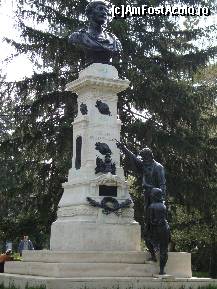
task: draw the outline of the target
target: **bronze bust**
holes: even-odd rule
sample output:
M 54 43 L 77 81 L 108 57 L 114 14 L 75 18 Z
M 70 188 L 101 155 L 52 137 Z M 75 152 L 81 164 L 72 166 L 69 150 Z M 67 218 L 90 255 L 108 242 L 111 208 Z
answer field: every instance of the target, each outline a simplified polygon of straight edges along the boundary
M 87 5 L 85 13 L 88 19 L 89 24 L 87 29 L 82 29 L 78 31 L 72 33 L 69 38 L 69 43 L 77 47 L 79 47 L 84 54 L 85 58 L 85 62 L 86 66 L 95 63 L 104 63 L 109 64 L 111 59 L 115 58 L 120 56 L 121 48 L 120 42 L 117 37 L 110 33 L 106 31 L 105 26 L 108 20 L 109 10 L 108 6 L 105 2 L 101 1 L 95 1 Z

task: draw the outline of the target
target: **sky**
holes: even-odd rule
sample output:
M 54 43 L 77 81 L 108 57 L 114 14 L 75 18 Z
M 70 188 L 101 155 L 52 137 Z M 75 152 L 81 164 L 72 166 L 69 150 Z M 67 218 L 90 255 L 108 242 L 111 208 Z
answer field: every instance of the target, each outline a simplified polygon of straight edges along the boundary
M 15 40 L 19 40 L 19 33 L 15 27 L 14 12 L 16 8 L 16 0 L 0 0 L 0 44 L 1 42 L 0 49 L 0 70 L 4 76 L 6 74 L 6 80 L 10 81 L 19 80 L 23 79 L 26 76 L 31 76 L 33 71 L 33 67 L 31 61 L 24 55 L 18 56 L 14 59 L 8 64 L 4 63 L 4 59 L 11 56 L 11 54 L 16 52 L 12 47 L 3 40 L 4 37 L 8 37 Z M 201 26 L 215 24 L 217 25 L 217 14 L 212 16 L 204 17 L 204 20 L 201 16 L 199 25 Z M 181 17 L 181 22 L 184 17 Z
M 10 81 L 19 80 L 23 78 L 32 74 L 32 64 L 25 55 L 21 55 L 17 57 L 7 65 L 4 63 L 4 59 L 11 56 L 12 53 L 16 53 L 15 49 L 14 49 L 2 39 L 6 37 L 14 39 L 19 39 L 19 34 L 14 26 L 15 24 L 13 13 L 16 7 L 14 0 L 0 0 L 0 44 L 1 42 L 0 49 L 0 67 L 2 75 L 7 75 L 7 80 Z

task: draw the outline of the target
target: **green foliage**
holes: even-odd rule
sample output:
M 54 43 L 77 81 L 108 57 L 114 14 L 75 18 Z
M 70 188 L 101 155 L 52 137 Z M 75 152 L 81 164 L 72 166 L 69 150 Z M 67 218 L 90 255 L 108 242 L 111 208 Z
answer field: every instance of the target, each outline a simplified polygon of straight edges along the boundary
M 19 253 L 15 253 L 13 252 L 11 256 L 12 256 L 14 262 L 15 261 L 22 261 L 22 258 L 21 258 Z
M 208 278 L 209 276 L 208 272 L 195 272 L 193 271 L 192 273 L 193 277 L 202 278 Z

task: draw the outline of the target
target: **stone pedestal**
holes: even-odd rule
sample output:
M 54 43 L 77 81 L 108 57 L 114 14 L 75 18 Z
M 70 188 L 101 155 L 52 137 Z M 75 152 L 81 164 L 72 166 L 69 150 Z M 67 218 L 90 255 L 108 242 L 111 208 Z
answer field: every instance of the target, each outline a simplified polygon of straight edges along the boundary
M 134 219 L 133 203 L 129 203 L 130 198 L 122 167 L 120 167 L 120 153 L 116 146 L 115 139 L 119 141 L 121 123 L 117 114 L 117 93 L 127 88 L 129 84 L 128 80 L 119 80 L 117 71 L 113 66 L 101 64 L 92 64 L 80 73 L 78 79 L 68 84 L 67 89 L 77 93 L 78 97 L 78 114 L 73 124 L 73 152 L 72 167 L 69 172 L 68 182 L 63 184 L 64 192 L 59 204 L 57 220 L 53 223 L 51 229 L 50 250 L 34 251 L 23 251 L 23 262 L 6 262 L 5 267 L 5 284 L 11 280 L 25 289 L 25 280 L 31 284 L 39 283 L 46 284 L 46 288 L 59 288 L 61 282 L 61 288 L 90 288 L 94 284 L 94 288 L 113 288 L 117 285 L 124 289 L 131 287 L 127 280 L 131 280 L 134 288 L 148 287 L 146 288 L 159 288 L 165 284 L 158 280 L 156 284 L 153 283 L 159 271 L 159 263 L 147 262 L 147 253 L 141 251 L 140 245 L 141 239 L 140 226 Z M 166 269 L 167 274 L 182 278 L 191 278 L 191 255 L 187 253 L 170 253 Z M 103 150 L 99 150 L 99 143 L 105 143 L 110 152 L 106 157 Z M 103 165 L 103 169 L 97 165 L 97 157 Z M 110 208 L 114 208 L 114 204 L 118 210 L 110 213 Z M 127 201 L 130 206 L 120 208 Z M 108 156 L 109 162 L 105 163 Z M 93 207 L 88 200 L 95 205 Z M 112 282 L 115 277 L 116 283 Z M 142 282 L 138 283 L 142 277 Z
M 119 79 L 117 71 L 113 66 L 104 64 L 95 63 L 80 72 L 78 79 L 68 84 L 66 89 L 75 92 L 78 96 L 78 114 L 73 123 L 73 152 L 72 167 L 69 172 L 68 182 L 63 184 L 64 192 L 59 204 L 57 221 L 52 224 L 50 246 L 51 250 L 74 251 L 140 251 L 140 226 L 134 220 L 134 215 L 133 204 L 128 208 L 120 209 L 114 213 L 106 215 L 102 208 L 91 206 L 87 200 L 88 197 L 95 202 L 101 203 L 104 198 L 109 196 L 116 200 L 121 204 L 127 200 L 131 199 L 128 190 L 124 175 L 123 169 L 120 165 L 120 152 L 116 145 L 115 139 L 120 140 L 120 134 L 121 122 L 117 114 L 117 104 L 118 98 L 117 93 L 126 89 L 129 85 L 129 81 Z M 102 143 L 107 145 L 111 151 L 111 165 L 115 167 L 115 171 L 101 172 L 96 173 L 95 169 L 97 165 L 97 158 L 105 163 L 105 156 L 100 151 L 96 149 L 96 143 Z
M 81 252 L 74 252 L 44 250 L 40 251 L 24 251 L 23 256 L 23 262 L 6 262 L 5 267 L 5 272 L 9 273 L 25 275 L 32 275 L 48 277 L 65 278 L 71 278 L 75 277 L 79 278 L 92 277 L 155 277 L 159 274 L 159 264 L 154 262 L 147 262 L 147 253 L 143 252 L 127 251 L 129 252 L 117 251 L 109 252 L 103 251 Z M 191 254 L 187 253 L 175 253 L 169 253 L 169 258 L 166 267 L 167 277 L 170 275 L 181 278 L 188 278 L 192 277 L 191 268 Z

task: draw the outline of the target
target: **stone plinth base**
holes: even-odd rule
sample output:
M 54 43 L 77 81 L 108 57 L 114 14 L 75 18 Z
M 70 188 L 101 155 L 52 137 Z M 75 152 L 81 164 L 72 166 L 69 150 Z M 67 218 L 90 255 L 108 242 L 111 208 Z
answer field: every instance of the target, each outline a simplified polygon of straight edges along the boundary
M 100 289 L 104 288 L 109 289 L 142 289 L 140 288 L 147 289 L 172 289 L 197 289 L 200 287 L 198 286 L 217 285 L 217 279 L 201 278 L 173 278 L 175 279 L 167 278 L 158 278 L 148 277 L 150 278 L 140 277 L 135 278 L 129 277 L 114 277 L 82 278 L 57 278 L 37 276 L 32 276 L 13 274 L 4 274 L 0 274 L 0 284 L 4 283 L 3 284 L 8 287 L 13 284 L 17 287 L 21 289 L 25 289 L 26 285 L 34 287 L 41 285 L 46 286 L 46 289 Z
M 71 263 L 53 263 L 31 262 L 22 262 L 15 264 L 14 262 L 10 264 L 10 268 L 7 268 L 7 272 L 18 274 L 24 274 L 41 276 L 56 277 L 62 278 L 77 277 L 120 277 L 118 276 L 126 277 L 131 276 L 135 277 L 144 276 L 152 276 L 157 273 L 154 264 L 134 264 L 112 263 L 79 263 L 75 264 Z
M 82 221 L 75 221 L 71 219 L 59 219 L 51 225 L 51 233 L 50 246 L 51 250 L 60 251 L 140 251 L 141 243 L 141 238 L 140 227 L 138 223 L 120 224 L 111 223 L 111 224 L 105 223 Z
M 159 271 L 159 264 L 152 262 L 146 262 L 148 255 L 144 252 L 107 252 L 103 251 L 95 252 L 69 252 L 44 250 L 42 251 L 24 251 L 23 255 L 24 259 L 22 262 L 6 262 L 5 267 L 5 273 L 42 276 L 49 277 L 65 278 L 78 277 L 84 278 L 91 277 L 149 277 L 156 276 Z M 188 278 L 192 276 L 191 269 L 191 255 L 187 253 L 171 253 L 169 255 L 169 259 L 165 269 L 168 274 L 177 277 Z

